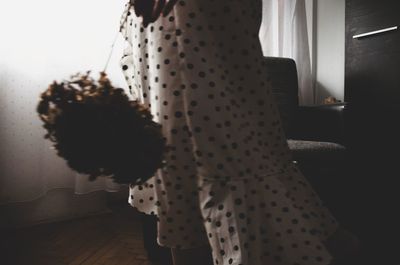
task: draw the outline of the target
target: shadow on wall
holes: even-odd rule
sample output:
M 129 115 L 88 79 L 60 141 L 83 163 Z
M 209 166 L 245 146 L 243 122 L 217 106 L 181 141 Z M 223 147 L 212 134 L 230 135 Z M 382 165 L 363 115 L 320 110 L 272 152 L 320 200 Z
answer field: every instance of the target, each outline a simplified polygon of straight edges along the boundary
M 320 105 L 324 103 L 324 99 L 328 98 L 329 97 L 334 97 L 339 100 L 343 102 L 343 98 L 335 93 L 332 93 L 332 90 L 328 88 L 323 84 L 317 81 L 316 80 L 315 87 L 315 100 L 314 104 L 316 105 Z

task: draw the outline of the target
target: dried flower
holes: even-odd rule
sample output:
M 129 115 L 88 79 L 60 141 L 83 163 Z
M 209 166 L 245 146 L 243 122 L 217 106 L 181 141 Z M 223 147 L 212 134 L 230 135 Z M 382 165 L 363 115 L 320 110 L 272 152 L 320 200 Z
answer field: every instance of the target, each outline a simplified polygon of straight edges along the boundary
M 100 176 L 111 176 L 118 183 L 131 183 L 136 184 L 141 183 L 153 176 L 156 170 L 162 166 L 163 156 L 165 149 L 165 141 L 161 132 L 161 126 L 153 121 L 150 111 L 138 102 L 130 100 L 122 88 L 114 88 L 105 73 L 101 73 L 98 82 L 89 77 L 90 71 L 84 75 L 80 74 L 72 76 L 70 80 L 60 83 L 54 82 L 41 95 L 41 99 L 37 107 L 37 111 L 47 131 L 45 137 L 53 142 L 59 156 L 63 157 L 71 168 L 80 173 L 89 174 L 92 181 Z

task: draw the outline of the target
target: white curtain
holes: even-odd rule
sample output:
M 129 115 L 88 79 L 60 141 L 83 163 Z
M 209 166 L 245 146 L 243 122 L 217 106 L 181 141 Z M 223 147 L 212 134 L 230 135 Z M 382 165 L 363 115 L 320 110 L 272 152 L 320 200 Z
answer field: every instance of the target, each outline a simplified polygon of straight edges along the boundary
M 263 18 L 259 36 L 264 55 L 269 56 L 284 57 L 293 58 L 296 62 L 298 70 L 299 88 L 299 100 L 301 105 L 310 105 L 314 103 L 314 93 L 311 69 L 310 50 L 308 38 L 307 23 L 307 18 L 305 0 L 263 0 Z
M 89 182 L 86 176 L 79 175 L 69 169 L 63 159 L 58 157 L 48 141 L 43 138 L 45 132 L 36 112 L 39 95 L 54 80 L 61 80 L 79 71 L 92 70 L 96 74 L 103 69 L 109 53 L 111 44 L 118 31 L 120 16 L 124 8 L 125 0 L 34 0 L 0 0 L 0 7 L 0 156 L 0 204 L 33 200 L 42 196 L 52 189 L 72 189 L 77 195 L 101 190 L 116 191 L 120 188 L 109 179 L 100 179 L 94 182 Z M 126 88 L 124 78 L 119 68 L 119 60 L 122 49 L 122 40 L 116 47 L 108 72 L 115 85 Z

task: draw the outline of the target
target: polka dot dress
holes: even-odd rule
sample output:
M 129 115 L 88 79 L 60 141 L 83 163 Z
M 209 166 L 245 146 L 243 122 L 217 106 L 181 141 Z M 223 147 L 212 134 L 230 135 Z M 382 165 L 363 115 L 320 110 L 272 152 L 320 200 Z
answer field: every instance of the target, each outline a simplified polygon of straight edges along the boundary
M 125 12 L 129 15 L 122 30 L 126 43 L 122 63 L 122 68 L 131 89 L 145 105 L 149 107 L 157 122 L 161 124 L 169 147 L 165 157 L 166 166 L 144 185 L 131 188 L 129 202 L 143 213 L 158 215 L 158 241 L 161 245 L 176 248 L 193 248 L 210 244 L 213 252 L 214 264 L 271 265 L 277 264 L 298 265 L 329 264 L 332 258 L 323 243 L 336 230 L 338 225 L 293 163 L 286 141 L 277 109 L 267 79 L 268 75 L 258 37 L 261 20 L 261 0 L 180 0 L 175 6 L 171 13 L 144 28 L 132 9 Z

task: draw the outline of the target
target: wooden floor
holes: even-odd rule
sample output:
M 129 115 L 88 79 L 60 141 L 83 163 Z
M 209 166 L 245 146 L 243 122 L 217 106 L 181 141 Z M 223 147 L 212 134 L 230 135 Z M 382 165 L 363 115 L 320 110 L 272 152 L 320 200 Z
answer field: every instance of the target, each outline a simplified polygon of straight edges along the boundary
M 119 206 L 113 209 L 113 213 L 69 221 L 42 225 L 11 231 L 4 233 L 0 232 L 0 265 L 114 265 L 156 265 L 148 261 L 143 244 L 142 226 L 139 220 L 139 215 L 129 206 Z M 386 262 L 377 262 L 373 259 L 365 259 L 361 262 L 354 262 L 350 265 L 366 265 L 370 264 L 389 265 L 397 265 L 400 263 Z M 162 263 L 157 265 L 169 264 L 164 259 Z M 375 260 L 381 260 L 381 255 Z
M 8 232 L 0 237 L 0 264 L 5 265 L 82 265 L 102 264 L 109 265 L 151 265 L 145 254 L 142 240 L 141 227 L 137 217 L 131 207 L 128 212 L 125 210 L 99 216 L 58 223 L 42 225 L 29 228 L 20 229 L 16 231 Z

